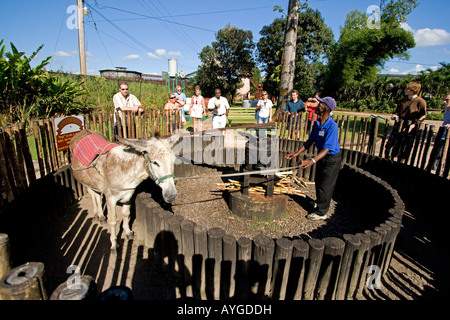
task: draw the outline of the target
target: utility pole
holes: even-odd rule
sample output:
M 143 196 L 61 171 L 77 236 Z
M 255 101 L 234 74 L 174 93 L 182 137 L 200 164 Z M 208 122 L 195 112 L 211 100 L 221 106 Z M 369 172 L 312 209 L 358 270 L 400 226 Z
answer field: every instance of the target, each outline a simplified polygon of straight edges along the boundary
M 295 72 L 295 65 L 296 47 L 298 23 L 299 0 L 289 0 L 289 6 L 286 25 L 284 48 L 281 64 L 282 68 L 281 73 L 281 77 L 279 87 L 280 94 L 278 98 L 276 115 L 279 115 L 285 108 L 289 99 L 289 95 L 293 88 Z
M 77 11 L 78 33 L 79 50 L 80 62 L 80 73 L 82 74 L 86 74 L 86 67 L 85 46 L 84 25 L 84 14 L 83 12 L 84 0 L 77 0 Z

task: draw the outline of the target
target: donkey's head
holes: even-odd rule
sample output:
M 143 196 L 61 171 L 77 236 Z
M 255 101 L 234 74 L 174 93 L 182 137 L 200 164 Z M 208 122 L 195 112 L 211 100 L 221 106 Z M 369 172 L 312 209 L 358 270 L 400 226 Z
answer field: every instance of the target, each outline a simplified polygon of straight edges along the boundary
M 162 193 L 164 200 L 168 203 L 172 203 L 177 197 L 178 193 L 175 186 L 174 179 L 174 166 L 175 156 L 172 150 L 173 144 L 168 140 L 156 138 L 152 138 L 148 140 L 126 139 L 118 138 L 120 142 L 131 147 L 141 153 L 145 161 L 145 169 L 150 178 L 162 189 Z

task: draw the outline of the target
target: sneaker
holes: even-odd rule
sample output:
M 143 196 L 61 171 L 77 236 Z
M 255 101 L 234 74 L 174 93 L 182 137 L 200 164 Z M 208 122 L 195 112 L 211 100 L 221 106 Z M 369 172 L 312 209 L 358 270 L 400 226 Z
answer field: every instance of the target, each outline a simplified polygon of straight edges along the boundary
M 328 217 L 325 215 L 320 215 L 316 213 L 311 213 L 307 215 L 306 218 L 312 221 L 323 220 L 324 220 Z

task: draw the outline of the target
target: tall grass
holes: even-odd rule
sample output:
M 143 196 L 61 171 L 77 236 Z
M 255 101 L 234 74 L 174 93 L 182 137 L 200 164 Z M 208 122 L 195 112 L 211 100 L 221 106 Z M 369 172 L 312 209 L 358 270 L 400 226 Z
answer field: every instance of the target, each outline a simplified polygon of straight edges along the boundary
M 103 112 L 113 112 L 113 97 L 118 91 L 118 85 L 121 80 L 111 80 L 98 76 L 85 76 L 85 88 L 88 92 L 85 96 L 80 98 L 96 110 Z M 168 100 L 168 88 L 167 84 L 162 84 L 147 82 L 142 82 L 126 81 L 129 87 L 129 92 L 137 97 L 141 103 L 144 109 L 162 109 Z M 83 76 L 78 75 L 61 73 L 57 76 L 64 78 L 79 79 Z M 185 93 L 188 97 L 193 94 L 192 89 L 188 86 Z

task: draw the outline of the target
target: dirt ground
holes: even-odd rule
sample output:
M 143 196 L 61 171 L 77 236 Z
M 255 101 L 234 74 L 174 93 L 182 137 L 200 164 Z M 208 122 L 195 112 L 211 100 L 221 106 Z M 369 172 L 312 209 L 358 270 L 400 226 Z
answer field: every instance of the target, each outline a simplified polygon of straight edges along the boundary
M 182 297 L 182 285 L 179 280 L 157 269 L 151 259 L 151 252 L 135 240 L 126 240 L 120 229 L 118 236 L 120 246 L 116 255 L 110 253 L 109 231 L 107 226 L 94 221 L 90 195 L 85 195 L 52 224 L 46 232 L 30 246 L 30 251 L 25 258 L 29 261 L 40 261 L 45 264 L 46 270 L 47 289 L 50 295 L 59 285 L 64 284 L 72 273 L 67 271 L 70 265 L 80 266 L 81 274 L 91 275 L 95 279 L 99 293 L 113 286 L 124 285 L 132 289 L 134 298 L 138 300 L 172 300 Z M 247 220 L 236 216 L 231 213 L 217 185 L 221 180 L 206 179 L 177 181 L 179 195 L 171 210 L 207 227 L 220 227 L 237 238 L 243 236 L 252 238 L 260 232 L 276 239 L 283 236 L 307 238 L 311 237 L 338 236 L 348 232 L 360 232 L 359 225 L 349 222 L 353 215 L 345 207 L 341 199 L 333 199 L 328 220 L 312 222 L 306 219 L 305 198 L 298 196 L 289 196 L 287 212 L 278 220 Z M 381 289 L 365 290 L 360 300 L 416 300 L 440 298 L 446 291 L 447 285 L 445 262 L 446 256 L 433 240 L 434 236 L 427 225 L 418 220 L 412 213 L 407 212 L 403 220 L 403 226 L 398 237 L 390 268 L 382 282 Z M 304 191 L 305 195 L 314 199 L 314 185 L 309 185 Z M 121 206 L 117 206 L 120 220 Z

